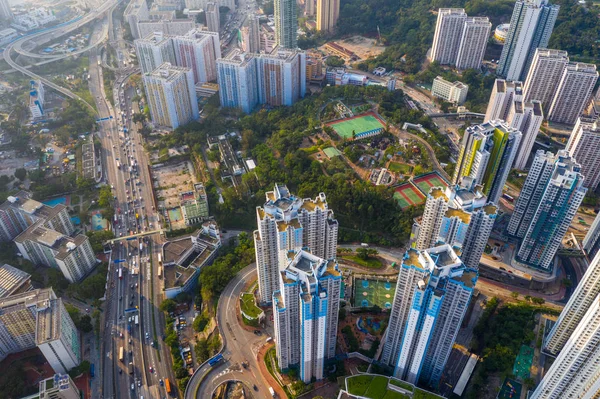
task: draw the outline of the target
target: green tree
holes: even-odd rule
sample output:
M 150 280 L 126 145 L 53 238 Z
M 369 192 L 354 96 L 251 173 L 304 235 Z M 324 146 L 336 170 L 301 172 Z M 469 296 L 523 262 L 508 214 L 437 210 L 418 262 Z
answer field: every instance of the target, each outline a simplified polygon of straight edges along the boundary
M 14 176 L 21 181 L 24 181 L 27 175 L 27 170 L 23 168 L 19 168 L 15 170 Z
M 208 324 L 209 320 L 207 317 L 202 314 L 201 314 L 194 319 L 193 323 L 193 327 L 196 332 L 202 332 L 206 326 Z
M 341 67 L 345 65 L 345 61 L 340 57 L 336 56 L 329 56 L 326 61 L 326 65 L 332 67 Z
M 195 351 L 198 362 L 201 363 L 207 360 L 210 356 L 206 339 L 200 339 L 197 343 L 195 347 Z
M 87 333 L 92 331 L 93 329 L 92 320 L 90 316 L 88 315 L 83 315 L 80 320 L 79 325 L 77 326 L 82 332 Z
M 160 308 L 160 310 L 167 313 L 173 313 L 176 309 L 177 304 L 174 300 L 170 299 L 166 299 L 161 303 Z

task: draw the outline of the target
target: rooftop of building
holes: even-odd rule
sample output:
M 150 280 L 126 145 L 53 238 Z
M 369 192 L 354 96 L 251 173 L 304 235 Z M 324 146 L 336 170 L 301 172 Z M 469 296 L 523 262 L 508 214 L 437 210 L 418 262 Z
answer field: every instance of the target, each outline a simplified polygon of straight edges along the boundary
M 567 70 L 569 70 L 575 72 L 587 73 L 594 74 L 598 75 L 597 68 L 595 64 L 584 63 L 578 62 L 572 62 L 567 65 Z
M 0 299 L 14 294 L 20 292 L 28 290 L 31 287 L 30 284 L 31 275 L 8 264 L 0 265 Z
M 442 77 L 441 76 L 437 76 L 434 80 L 434 82 L 437 81 L 450 85 L 460 89 L 467 88 L 469 86 L 459 81 L 450 82 L 446 80 Z
M 52 288 L 45 288 L 43 289 L 38 289 L 20 293 L 6 297 L 0 299 L 0 314 L 7 313 L 19 308 L 34 306 L 42 308 L 47 306 L 49 300 L 56 299 L 56 296 Z
M 165 62 L 158 67 L 153 71 L 145 75 L 154 77 L 167 82 L 172 81 L 178 79 L 181 75 L 186 73 L 190 71 L 190 69 L 185 67 L 181 67 L 175 66 L 169 63 L 170 62 Z
M 26 241 L 32 241 L 44 246 L 49 247 L 56 251 L 55 258 L 60 260 L 64 260 L 72 250 L 76 248 L 88 240 L 87 236 L 80 234 L 74 237 L 69 237 L 57 231 L 47 228 L 42 224 L 46 221 L 44 219 L 40 219 L 31 225 L 14 239 L 15 242 L 22 243 Z
M 284 309 L 285 307 L 282 296 L 280 291 L 277 291 L 273 293 L 273 300 L 276 305 L 278 309 Z
M 36 322 L 36 344 L 39 345 L 47 342 L 56 340 L 60 337 L 61 329 L 61 317 L 62 299 L 58 298 L 59 299 L 53 299 L 48 302 L 48 306 L 42 309 L 38 308 Z
M 496 92 L 501 93 L 506 93 L 509 89 L 516 92 L 520 94 L 522 91 L 522 82 L 518 81 L 507 81 L 503 79 L 496 79 L 495 84 L 495 86 Z
M 211 221 L 203 222 L 202 227 L 195 232 L 189 235 L 165 242 L 162 247 L 163 264 L 167 265 L 172 264 L 177 264 L 184 267 L 191 265 L 200 266 L 220 247 L 221 243 L 219 230 L 215 223 Z
M 277 223 L 277 227 L 279 232 L 283 232 L 287 230 L 290 227 L 294 227 L 292 228 L 298 229 L 302 227 L 298 219 L 296 218 L 289 220 L 288 222 L 284 221 L 278 221 Z
M 339 270 L 337 262 L 334 260 L 328 260 L 327 263 L 324 273 L 323 272 L 322 277 L 329 277 L 327 276 L 339 277 L 341 276 L 341 272 Z
M 453 277 L 453 279 L 461 282 L 467 287 L 473 288 L 475 287 L 478 276 L 478 272 L 472 269 L 464 269 L 462 275 Z
M 499 207 L 493 204 L 494 203 L 490 203 L 483 207 L 483 211 L 488 215 L 492 215 L 497 214 Z
M 194 276 L 198 272 L 198 268 L 194 266 L 185 267 L 178 265 L 165 265 L 163 268 L 163 274 L 164 288 L 167 289 L 184 286 L 188 280 Z
M 216 61 L 219 63 L 223 63 L 240 66 L 244 66 L 248 64 L 255 56 L 249 53 L 245 53 L 239 49 L 235 49 L 228 55 L 224 58 L 221 58 Z
M 444 188 L 440 187 L 432 187 L 431 189 L 430 187 L 429 195 L 436 199 L 441 198 L 445 198 L 443 199 L 448 200 L 448 197 L 446 196 Z
M 427 249 L 424 251 L 430 256 L 434 263 L 436 267 L 441 268 L 449 266 L 457 265 L 461 265 L 462 263 L 457 255 L 449 244 L 442 245 Z
M 422 265 L 420 253 L 417 249 L 411 248 L 406 251 L 403 259 L 403 263 L 408 266 L 412 266 L 420 268 L 423 268 L 423 263 Z
M 258 57 L 262 59 L 267 59 L 282 60 L 286 62 L 290 62 L 294 61 L 297 55 L 306 53 L 302 50 L 298 50 L 278 48 L 269 54 L 262 54 Z
M 471 214 L 461 209 L 456 209 L 450 208 L 446 211 L 445 216 L 449 218 L 455 217 L 460 219 L 463 223 L 467 224 L 470 222 Z
M 134 42 L 144 44 L 152 44 L 157 45 L 165 43 L 168 43 L 174 36 L 165 34 L 161 31 L 155 31 L 150 33 L 143 38 L 138 39 Z

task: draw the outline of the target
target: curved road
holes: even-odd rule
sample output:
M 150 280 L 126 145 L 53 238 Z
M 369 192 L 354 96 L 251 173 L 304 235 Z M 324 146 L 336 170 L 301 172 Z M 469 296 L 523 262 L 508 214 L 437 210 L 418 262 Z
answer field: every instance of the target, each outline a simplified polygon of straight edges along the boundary
M 256 270 L 254 262 L 242 270 L 231 280 L 221 295 L 217 309 L 217 321 L 223 342 L 222 354 L 226 361 L 211 369 L 206 362 L 197 370 L 190 380 L 186 388 L 185 399 L 210 398 L 215 388 L 225 381 L 236 380 L 243 382 L 249 387 L 257 386 L 259 392 L 253 391 L 254 397 L 266 398 L 271 396 L 268 390 L 270 384 L 264 380 L 259 370 L 257 355 L 260 349 L 266 341 L 266 335 L 258 336 L 242 328 L 239 324 L 237 306 L 238 299 L 243 289 L 248 283 L 256 278 Z M 248 369 L 244 369 L 240 364 L 245 361 L 249 363 Z

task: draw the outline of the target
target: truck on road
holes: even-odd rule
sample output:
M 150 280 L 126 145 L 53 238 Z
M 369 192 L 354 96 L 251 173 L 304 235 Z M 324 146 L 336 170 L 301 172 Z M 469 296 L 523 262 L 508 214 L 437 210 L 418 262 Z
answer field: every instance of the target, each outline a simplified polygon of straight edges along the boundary
M 269 387 L 269 391 L 272 397 L 274 398 L 276 397 L 274 389 L 271 387 Z

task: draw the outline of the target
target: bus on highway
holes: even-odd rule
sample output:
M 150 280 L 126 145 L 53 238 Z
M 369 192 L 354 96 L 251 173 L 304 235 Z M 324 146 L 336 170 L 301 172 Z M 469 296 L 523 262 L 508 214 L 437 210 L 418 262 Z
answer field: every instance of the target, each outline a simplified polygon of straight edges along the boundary
M 169 394 L 171 393 L 171 388 L 170 383 L 168 379 L 169 378 L 165 378 L 164 380 L 164 384 L 166 392 Z
M 138 326 L 139 324 L 139 316 L 137 315 L 135 315 L 135 325 Z
M 119 354 L 119 361 L 123 362 L 124 360 L 124 348 L 122 347 L 120 347 Z
M 222 354 L 218 354 L 208 361 L 209 366 L 213 366 L 220 362 L 223 358 Z
M 123 276 L 122 272 L 122 268 L 119 268 L 119 279 L 122 280 Z
M 90 377 L 93 378 L 94 378 L 95 374 L 95 366 L 93 362 L 90 366 Z
M 131 362 L 129 362 L 129 374 L 133 374 L 133 363 Z
M 158 269 L 158 277 L 159 279 L 162 278 L 162 266 L 159 266 Z

